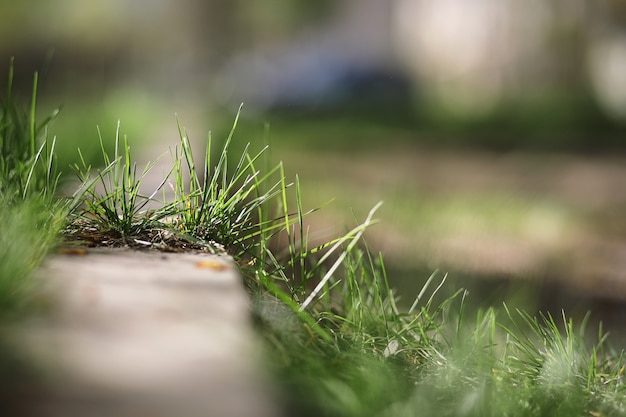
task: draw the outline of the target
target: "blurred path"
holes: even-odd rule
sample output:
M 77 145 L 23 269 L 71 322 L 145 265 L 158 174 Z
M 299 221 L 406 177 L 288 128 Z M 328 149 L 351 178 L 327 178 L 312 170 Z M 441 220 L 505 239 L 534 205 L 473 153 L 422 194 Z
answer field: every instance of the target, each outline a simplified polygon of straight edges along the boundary
M 104 249 L 90 249 L 71 255 L 57 255 L 50 258 L 38 274 L 47 293 L 51 293 L 59 300 L 55 313 L 23 327 L 20 331 L 28 354 L 44 368 L 47 379 L 46 394 L 31 405 L 30 415 L 45 417 L 194 417 L 277 416 L 260 368 L 260 343 L 253 334 L 249 316 L 249 303 L 237 271 L 230 258 L 196 254 L 180 254 Z

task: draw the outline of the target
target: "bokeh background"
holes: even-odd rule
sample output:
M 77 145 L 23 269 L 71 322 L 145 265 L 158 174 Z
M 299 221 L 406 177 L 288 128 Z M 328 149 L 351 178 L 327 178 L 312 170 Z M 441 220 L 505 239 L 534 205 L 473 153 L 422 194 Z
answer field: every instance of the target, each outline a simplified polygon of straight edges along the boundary
M 158 157 L 178 140 L 175 112 L 200 147 L 210 130 L 215 139 L 224 139 L 241 102 L 245 103 L 236 137 L 241 149 L 248 141 L 257 149 L 270 142 L 272 161 L 284 160 L 289 176 L 299 175 L 307 208 L 318 207 L 334 197 L 334 202 L 309 218 L 314 239 L 324 240 L 360 220 L 377 201 L 385 200 L 378 225 L 367 235 L 371 250 L 384 252 L 391 280 L 408 304 L 434 268 L 449 273 L 451 287 L 468 287 L 477 305 L 517 302 L 540 309 L 566 309 L 574 315 L 592 308 L 596 318 L 618 322 L 626 315 L 626 157 L 626 2 L 619 0 L 272 0 L 257 2 L 237 0 L 117 0 L 101 1 L 57 0 L 53 2 L 0 0 L 0 79 L 6 79 L 10 58 L 15 57 L 16 89 L 29 98 L 34 71 L 39 71 L 40 116 L 63 107 L 51 133 L 57 136 L 61 168 L 77 160 L 76 147 L 97 164 L 99 147 L 96 126 L 100 126 L 103 137 L 113 139 L 117 120 L 144 161 Z

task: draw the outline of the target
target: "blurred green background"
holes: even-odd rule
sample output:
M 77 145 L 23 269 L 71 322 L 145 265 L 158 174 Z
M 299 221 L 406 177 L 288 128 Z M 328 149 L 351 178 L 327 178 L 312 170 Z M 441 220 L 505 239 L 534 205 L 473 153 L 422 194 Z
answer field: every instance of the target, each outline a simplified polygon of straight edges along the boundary
M 62 169 L 77 158 L 76 147 L 98 164 L 98 125 L 106 141 L 113 141 L 117 119 L 143 162 L 155 158 L 177 143 L 175 111 L 200 149 L 209 130 L 216 139 L 224 139 L 241 102 L 245 103 L 236 139 L 241 148 L 248 142 L 258 149 L 269 141 L 272 161 L 284 160 L 289 174 L 301 177 L 306 207 L 316 207 L 335 197 L 335 202 L 309 219 L 314 239 L 325 240 L 364 215 L 380 199 L 386 202 L 379 216 L 382 222 L 368 233 L 371 249 L 383 251 L 400 297 L 408 304 L 432 269 L 450 272 L 451 285 L 473 288 L 478 303 L 495 304 L 518 296 L 540 308 L 594 309 L 600 318 L 620 320 L 626 295 L 626 220 L 622 211 L 626 205 L 626 3 L 619 0 L 387 0 L 275 0 L 253 3 L 240 0 L 20 1 L 0 0 L 0 64 L 0 79 L 6 79 L 10 58 L 15 56 L 16 88 L 29 100 L 33 71 L 40 71 L 40 117 L 61 106 L 63 110 L 50 133 L 57 136 Z

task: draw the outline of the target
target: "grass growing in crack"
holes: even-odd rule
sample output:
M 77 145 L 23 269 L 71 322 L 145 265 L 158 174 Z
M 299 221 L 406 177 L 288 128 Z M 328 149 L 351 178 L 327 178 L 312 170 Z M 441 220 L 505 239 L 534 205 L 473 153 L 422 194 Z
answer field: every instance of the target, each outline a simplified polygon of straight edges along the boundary
M 147 164 L 139 174 L 137 164 L 132 160 L 130 148 L 126 137 L 120 139 L 120 122 L 118 121 L 116 132 L 114 153 L 112 157 L 105 150 L 100 132 L 98 130 L 104 164 L 104 168 L 93 177 L 91 166 L 87 165 L 79 150 L 81 165 L 74 164 L 74 171 L 82 183 L 78 197 L 77 203 L 84 203 L 85 208 L 81 216 L 88 216 L 101 231 L 111 232 L 113 236 L 125 240 L 134 236 L 140 236 L 154 227 L 155 223 L 171 214 L 167 209 L 147 209 L 148 204 L 152 202 L 167 180 L 167 175 L 149 196 L 142 194 L 141 187 L 144 179 L 153 167 L 157 161 Z
M 174 222 L 181 232 L 186 233 L 204 241 L 217 242 L 231 251 L 237 251 L 233 255 L 242 255 L 249 251 L 248 245 L 252 245 L 261 228 L 274 229 L 269 224 L 257 219 L 258 210 L 280 193 L 281 182 L 277 182 L 267 188 L 266 186 L 279 167 L 263 174 L 255 168 L 255 162 L 264 154 L 265 148 L 254 155 L 250 155 L 246 146 L 233 169 L 228 169 L 232 156 L 228 152 L 237 125 L 238 115 L 220 153 L 216 164 L 212 164 L 212 137 L 208 135 L 203 166 L 199 170 L 187 133 L 179 123 L 180 147 L 173 151 L 174 203 L 177 208 Z
M 140 174 L 131 156 L 130 147 L 126 139 L 120 140 L 118 123 L 114 154 L 111 158 L 102 146 L 104 167 L 93 176 L 92 169 L 81 157 L 81 164 L 73 167 L 82 184 L 74 197 L 72 207 L 76 207 L 78 212 L 71 230 L 71 236 L 85 238 L 81 230 L 87 228 L 98 235 L 96 244 L 114 240 L 118 244 L 127 245 L 136 242 L 148 247 L 176 250 L 170 243 L 190 249 L 205 249 L 226 248 L 234 256 L 247 256 L 262 230 L 274 230 L 283 224 L 274 220 L 259 222 L 257 216 L 259 208 L 278 195 L 286 184 L 279 181 L 267 188 L 267 184 L 278 171 L 278 167 L 263 174 L 253 165 L 264 151 L 252 156 L 244 151 L 233 169 L 229 169 L 229 147 L 236 124 L 236 119 L 232 131 L 221 150 L 217 163 L 212 166 L 212 143 L 210 135 L 207 141 L 204 161 L 197 163 L 187 134 L 179 122 L 180 146 L 171 151 L 172 167 L 149 196 L 142 194 L 141 187 L 145 177 L 155 164 L 150 162 Z M 168 188 L 172 190 L 173 196 L 168 199 Z M 161 196 L 162 201 L 156 201 L 157 196 Z

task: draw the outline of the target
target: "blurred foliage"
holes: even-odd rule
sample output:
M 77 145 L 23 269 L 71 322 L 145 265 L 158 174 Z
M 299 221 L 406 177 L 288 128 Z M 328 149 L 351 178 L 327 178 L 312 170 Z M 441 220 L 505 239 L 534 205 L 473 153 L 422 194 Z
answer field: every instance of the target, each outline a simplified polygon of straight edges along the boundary
M 466 118 L 448 113 L 444 109 L 426 105 L 418 111 L 416 122 L 417 126 L 427 132 L 435 133 L 441 144 L 459 145 L 463 144 L 505 151 L 521 150 L 538 151 L 555 151 L 576 152 L 626 150 L 626 143 L 623 139 L 626 125 L 608 118 L 587 91 L 570 92 L 544 93 L 534 96 L 520 96 L 502 103 L 489 114 L 478 118 Z
M 66 0 L 48 4 L 27 0 L 20 2 L 0 0 L 0 15 L 4 16 L 0 30 L 0 60 L 16 53 L 16 85 L 28 86 L 34 69 L 40 71 L 42 82 L 41 95 L 50 105 L 63 107 L 63 117 L 53 127 L 53 134 L 58 134 L 61 170 L 74 158 L 76 146 L 80 146 L 87 157 L 97 154 L 97 124 L 102 130 L 107 141 L 118 119 L 133 142 L 150 140 L 156 133 L 146 131 L 146 126 L 156 131 L 163 128 L 154 117 L 155 107 L 182 112 L 172 100 L 194 94 L 194 104 L 209 109 L 216 98 L 211 96 L 210 79 L 217 69 L 238 54 L 257 50 L 268 45 L 290 45 L 290 40 L 304 33 L 314 39 L 328 22 L 346 17 L 350 12 L 348 2 L 289 0 L 275 0 L 251 4 L 242 0 L 161 2 L 145 7 L 147 0 L 130 3 L 120 0 L 104 3 L 88 3 Z M 611 151 L 624 149 L 624 123 L 609 118 L 594 99 L 590 85 L 585 85 L 583 65 L 569 65 L 569 69 L 550 83 L 554 91 L 538 87 L 503 100 L 489 113 L 477 117 L 455 114 L 426 96 L 427 85 L 408 86 L 394 93 L 359 87 L 340 100 L 320 106 L 275 109 L 263 114 L 250 114 L 237 134 L 253 140 L 269 122 L 272 140 L 302 146 L 320 147 L 324 149 L 351 150 L 401 143 L 449 146 L 476 146 L 504 151 L 520 149 L 538 151 Z M 554 49 L 571 50 L 566 61 L 582 62 L 584 53 L 584 34 L 579 27 L 569 27 L 554 28 Z M 210 119 L 210 126 L 225 132 L 234 113 L 217 109 Z M 553 57 L 539 57 L 531 64 L 539 73 Z M 0 78 L 5 69 L 0 61 Z
M 58 167 L 65 177 L 73 175 L 69 167 L 78 161 L 78 147 L 88 165 L 98 166 L 103 164 L 98 133 L 99 128 L 105 147 L 109 150 L 113 148 L 118 119 L 121 123 L 121 129 L 120 134 L 128 138 L 133 147 L 143 147 L 157 137 L 162 136 L 160 130 L 163 126 L 157 122 L 162 116 L 163 110 L 160 101 L 152 99 L 143 92 L 130 88 L 125 90 L 108 91 L 104 96 L 97 99 L 67 96 L 63 97 L 47 97 L 42 107 L 61 107 L 60 116 L 50 128 L 50 135 L 54 135 L 57 139 Z M 170 124 L 175 124 L 174 112 L 172 110 Z M 158 154 L 150 156 L 156 158 Z M 166 151 L 165 147 L 162 152 Z
M 263 143 L 259 133 L 267 124 L 272 142 L 280 147 L 358 152 L 362 150 L 385 148 L 395 145 L 419 145 L 465 147 L 469 146 L 500 151 L 511 151 L 520 150 L 538 152 L 552 151 L 575 152 L 626 151 L 626 126 L 607 117 L 588 93 L 580 92 L 544 94 L 533 97 L 521 97 L 503 103 L 489 114 L 474 118 L 459 116 L 430 103 L 417 101 L 396 107 L 369 105 L 362 102 L 351 102 L 335 107 L 274 111 L 262 114 L 244 113 L 237 135 L 255 143 Z M 232 113 L 221 111 L 214 117 L 218 122 L 214 124 L 221 137 L 227 130 Z
M 273 33 L 286 31 L 291 32 L 302 25 L 308 24 L 329 15 L 329 13 L 338 4 L 330 0 L 320 0 L 313 2 L 305 0 L 271 0 L 257 3 L 253 3 L 243 0 L 236 0 L 235 2 L 238 14 L 259 33 Z

